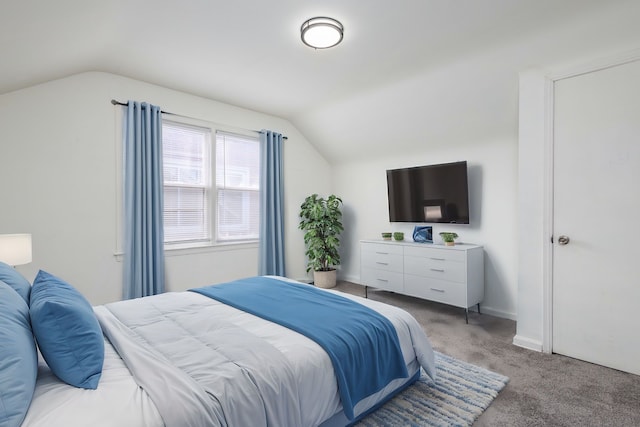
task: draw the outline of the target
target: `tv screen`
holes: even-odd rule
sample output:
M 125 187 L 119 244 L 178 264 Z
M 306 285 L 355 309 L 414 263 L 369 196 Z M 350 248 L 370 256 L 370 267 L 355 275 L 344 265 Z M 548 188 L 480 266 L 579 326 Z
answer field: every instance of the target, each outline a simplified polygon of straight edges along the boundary
M 390 222 L 439 223 L 446 223 L 469 224 L 469 214 L 467 168 L 466 161 L 457 162 L 399 169 L 387 170 L 387 180 Z

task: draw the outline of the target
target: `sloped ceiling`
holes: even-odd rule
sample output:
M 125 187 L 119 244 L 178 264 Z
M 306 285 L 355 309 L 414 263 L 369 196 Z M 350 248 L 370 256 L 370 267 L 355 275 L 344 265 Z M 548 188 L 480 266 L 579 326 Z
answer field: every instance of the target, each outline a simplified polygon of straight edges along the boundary
M 64 0 L 3 1 L 0 16 L 0 94 L 84 71 L 110 72 L 289 119 L 332 162 L 348 161 L 363 156 L 385 156 L 392 150 L 414 147 L 418 144 L 440 144 L 467 138 L 470 133 L 479 136 L 516 132 L 517 73 L 521 70 L 589 52 L 609 52 L 612 46 L 640 47 L 640 2 L 636 0 L 328 0 L 237 0 L 110 0 L 106 1 Z M 345 24 L 344 42 L 331 50 L 312 50 L 301 43 L 299 32 L 301 23 L 312 16 L 332 16 Z

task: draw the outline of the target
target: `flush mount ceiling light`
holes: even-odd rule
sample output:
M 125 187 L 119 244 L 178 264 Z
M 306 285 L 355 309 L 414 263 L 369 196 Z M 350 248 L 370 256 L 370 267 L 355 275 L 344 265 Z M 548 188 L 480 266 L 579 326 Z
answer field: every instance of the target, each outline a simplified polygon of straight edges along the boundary
M 301 27 L 301 38 L 304 44 L 316 49 L 326 49 L 337 45 L 342 41 L 344 28 L 340 22 L 334 19 L 326 17 L 314 17 L 304 22 Z

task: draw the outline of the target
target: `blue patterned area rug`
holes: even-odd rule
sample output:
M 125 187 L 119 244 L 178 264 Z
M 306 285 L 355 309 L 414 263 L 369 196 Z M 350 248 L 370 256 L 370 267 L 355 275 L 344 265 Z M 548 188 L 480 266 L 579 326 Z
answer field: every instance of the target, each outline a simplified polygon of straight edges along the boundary
M 396 396 L 379 409 L 359 422 L 356 426 L 361 427 L 404 426 L 471 426 L 509 381 L 507 377 L 456 359 L 435 351 L 435 356 L 437 376 L 435 384 L 431 384 L 424 372 L 418 381 Z

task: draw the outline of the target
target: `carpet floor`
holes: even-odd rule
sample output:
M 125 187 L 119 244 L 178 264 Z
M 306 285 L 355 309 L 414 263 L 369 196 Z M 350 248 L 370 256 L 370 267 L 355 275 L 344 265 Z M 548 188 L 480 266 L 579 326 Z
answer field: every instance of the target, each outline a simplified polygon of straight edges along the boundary
M 393 293 L 369 290 L 369 298 L 401 307 L 413 315 L 423 327 L 431 341 L 435 350 L 458 359 L 509 377 L 509 382 L 496 398 L 474 423 L 474 427 L 534 427 L 543 426 L 564 427 L 587 426 L 640 427 L 640 376 L 626 373 L 556 354 L 545 354 L 521 348 L 512 344 L 516 328 L 514 321 L 474 312 L 469 313 L 469 324 L 465 324 L 464 311 L 458 308 Z M 365 294 L 363 286 L 348 282 L 339 282 L 337 290 L 361 296 Z
M 471 426 L 473 423 L 495 398 L 508 381 L 507 377 L 459 360 L 443 354 L 435 352 L 436 378 L 435 383 L 423 372 L 421 378 L 376 411 L 363 419 L 355 426 L 364 427 L 403 426 Z

